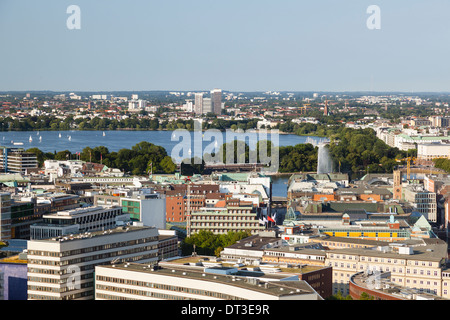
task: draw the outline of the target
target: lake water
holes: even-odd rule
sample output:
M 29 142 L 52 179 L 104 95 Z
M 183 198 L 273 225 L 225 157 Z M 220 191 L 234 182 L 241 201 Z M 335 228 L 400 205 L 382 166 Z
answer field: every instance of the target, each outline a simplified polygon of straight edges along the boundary
M 86 147 L 90 147 L 105 146 L 110 152 L 117 151 L 124 148 L 128 149 L 140 142 L 145 141 L 164 147 L 170 155 L 175 145 L 179 144 L 181 140 L 176 137 L 172 131 L 133 131 L 105 131 L 104 136 L 102 131 L 39 131 L 0 132 L 0 145 L 8 147 L 20 147 L 26 149 L 35 147 L 45 152 L 50 152 L 68 150 L 73 154 L 81 151 Z M 281 146 L 286 146 L 306 143 L 310 142 L 317 143 L 324 141 L 325 138 L 300 136 L 289 134 L 280 135 L 276 138 L 272 139 L 269 133 L 267 139 L 275 142 L 278 140 L 275 144 Z M 287 184 L 288 176 L 273 176 L 273 188 L 272 192 L 273 196 L 287 197 Z M 262 136 L 256 136 L 256 140 L 246 139 L 247 142 L 252 150 L 255 143 Z M 203 148 L 213 142 L 209 141 L 203 141 Z M 224 131 L 222 135 L 224 143 L 226 140 L 226 133 Z M 237 134 L 238 138 L 246 138 L 244 133 L 240 135 Z M 12 143 L 22 143 L 22 145 L 15 145 Z
M 8 147 L 20 147 L 26 149 L 35 147 L 44 152 L 50 152 L 68 150 L 72 153 L 80 152 L 86 147 L 92 147 L 103 146 L 107 147 L 109 151 L 118 151 L 124 148 L 128 149 L 140 142 L 145 141 L 164 147 L 170 155 L 172 149 L 181 141 L 173 131 L 105 131 L 103 136 L 103 131 L 25 131 L 11 132 L 7 132 L 0 132 L 0 145 Z M 325 138 L 300 136 L 291 134 L 283 135 L 281 133 L 278 137 L 279 141 L 278 146 L 286 146 L 300 144 L 312 141 L 316 143 L 323 141 Z M 247 141 L 251 148 L 257 142 L 253 139 Z M 203 141 L 203 147 L 205 147 L 214 140 Z M 272 140 L 269 132 L 267 139 L 273 141 L 277 145 L 275 137 Z M 226 142 L 226 133 L 222 132 L 223 142 Z M 237 134 L 238 138 L 245 137 L 245 133 Z M 23 143 L 23 145 L 15 145 L 12 143 Z M 261 140 L 260 135 L 255 138 Z M 194 137 L 191 132 L 192 142 Z M 31 142 L 29 141 L 31 136 Z

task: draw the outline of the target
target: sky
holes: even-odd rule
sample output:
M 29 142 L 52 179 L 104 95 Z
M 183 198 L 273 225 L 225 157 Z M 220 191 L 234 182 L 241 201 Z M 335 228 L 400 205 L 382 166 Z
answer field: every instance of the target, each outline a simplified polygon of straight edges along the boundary
M 313 1 L 291 0 L 73 0 L 0 0 L 0 91 L 143 91 L 162 90 L 197 91 L 218 88 L 229 91 L 359 91 L 450 92 L 450 0 L 317 0 Z M 66 10 L 71 4 L 80 7 L 80 29 L 69 29 L 66 21 L 72 17 Z M 380 7 L 380 29 L 369 29 L 366 21 L 373 15 L 366 11 L 371 4 Z

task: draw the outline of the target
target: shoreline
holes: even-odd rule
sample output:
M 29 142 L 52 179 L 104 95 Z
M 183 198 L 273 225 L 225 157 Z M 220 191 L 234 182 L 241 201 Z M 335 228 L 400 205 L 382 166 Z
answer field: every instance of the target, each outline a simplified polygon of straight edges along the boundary
M 185 130 L 189 132 L 195 132 L 194 130 L 182 129 L 147 129 L 127 128 L 105 129 L 88 129 L 90 128 L 82 129 L 70 129 L 62 130 L 58 129 L 56 130 L 47 128 L 45 129 L 18 130 L 0 130 L 0 132 L 41 132 L 39 131 L 46 132 L 65 132 L 88 131 L 102 131 L 106 132 L 121 131 L 150 131 L 154 132 L 163 131 L 168 131 Z M 279 131 L 277 128 L 273 130 L 278 130 L 277 133 L 281 135 L 291 135 L 303 137 L 310 137 L 327 138 L 327 136 L 314 134 L 299 134 L 288 132 Z M 272 130 L 268 130 L 264 129 L 262 130 L 252 129 L 247 130 L 236 130 L 236 133 L 254 132 L 257 133 L 272 133 Z M 211 128 L 214 130 L 218 130 L 222 132 L 226 132 L 230 128 L 222 130 Z M 202 129 L 202 132 L 205 132 L 211 129 Z

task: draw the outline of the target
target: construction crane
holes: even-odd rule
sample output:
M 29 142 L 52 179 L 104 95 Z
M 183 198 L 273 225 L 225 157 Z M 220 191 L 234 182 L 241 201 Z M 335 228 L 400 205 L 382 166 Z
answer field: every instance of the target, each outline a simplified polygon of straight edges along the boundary
M 417 159 L 414 157 L 410 157 L 412 156 L 400 159 L 395 159 L 397 163 L 398 162 L 406 161 L 407 165 L 407 179 L 410 179 L 411 167 L 411 163 L 413 164 L 415 163 Z
M 307 103 L 309 104 L 304 104 L 301 106 L 300 107 L 301 114 L 306 114 L 308 109 L 311 107 L 311 104 Z

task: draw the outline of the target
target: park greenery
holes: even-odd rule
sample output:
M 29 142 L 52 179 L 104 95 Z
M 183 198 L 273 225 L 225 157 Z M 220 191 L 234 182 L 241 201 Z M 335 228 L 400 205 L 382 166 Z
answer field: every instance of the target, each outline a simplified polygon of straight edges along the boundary
M 444 158 L 438 158 L 433 160 L 435 167 L 443 170 L 447 172 L 448 173 L 450 173 L 450 159 Z
M 357 176 L 367 173 L 391 173 L 397 165 L 404 163 L 403 159 L 408 156 L 415 156 L 415 150 L 404 151 L 391 147 L 376 137 L 375 131 L 371 129 L 357 129 L 341 127 L 328 137 L 330 139 L 329 150 L 334 163 L 335 171 Z M 112 168 L 117 168 L 129 174 L 136 175 L 148 174 L 151 169 L 153 173 L 163 173 L 170 174 L 177 171 L 177 165 L 164 148 L 145 141 L 141 141 L 130 149 L 123 148 L 117 152 L 111 152 L 104 146 L 84 148 L 80 154 L 74 154 L 69 150 L 65 150 L 45 153 L 37 148 L 33 148 L 26 150 L 36 154 L 40 166 L 47 159 L 63 160 L 72 159 L 77 159 L 88 162 L 100 163 Z M 234 140 L 236 141 L 223 144 L 219 149 L 218 154 L 204 154 L 204 158 L 196 162 L 191 159 L 185 159 L 181 166 L 181 173 L 185 175 L 202 174 L 205 168 L 205 163 L 215 159 L 227 163 L 231 162 L 226 158 L 227 150 L 234 142 L 234 152 L 233 163 L 249 163 L 254 158 L 259 163 L 263 162 L 259 159 L 260 147 L 267 151 L 267 155 L 269 159 L 275 147 L 270 141 L 259 141 L 255 150 L 251 150 L 246 142 Z M 278 161 L 278 172 L 283 173 L 308 172 L 317 172 L 318 147 L 308 143 L 291 146 L 285 146 L 277 147 L 279 156 L 275 161 Z M 450 162 L 441 160 L 436 165 L 450 171 Z
M 194 252 L 199 255 L 220 256 L 220 252 L 224 250 L 222 249 L 235 243 L 240 240 L 248 237 L 251 235 L 249 231 L 239 231 L 235 232 L 231 231 L 225 234 L 214 234 L 213 232 L 202 230 L 188 237 L 187 237 L 182 241 L 181 246 L 182 255 L 185 256 L 190 255 Z
M 44 161 L 52 159 L 59 160 L 77 159 L 88 162 L 100 163 L 105 165 L 110 168 L 117 168 L 132 175 L 137 175 L 148 174 L 150 171 L 154 173 L 174 173 L 177 167 L 164 148 L 145 141 L 137 144 L 130 149 L 123 148 L 117 152 L 110 152 L 105 146 L 100 146 L 92 148 L 86 147 L 78 154 L 74 154 L 69 150 L 65 150 L 52 153 L 44 153 L 37 148 L 31 148 L 26 151 L 37 154 L 38 163 L 42 165 Z
M 397 148 L 391 147 L 378 138 L 374 130 L 369 128 L 365 129 L 343 128 L 338 129 L 336 134 L 329 136 L 330 140 L 329 149 L 334 162 L 335 167 L 342 172 L 353 173 L 391 173 L 396 166 L 405 162 L 401 160 L 407 157 L 416 155 L 416 150 L 412 150 L 404 151 Z

